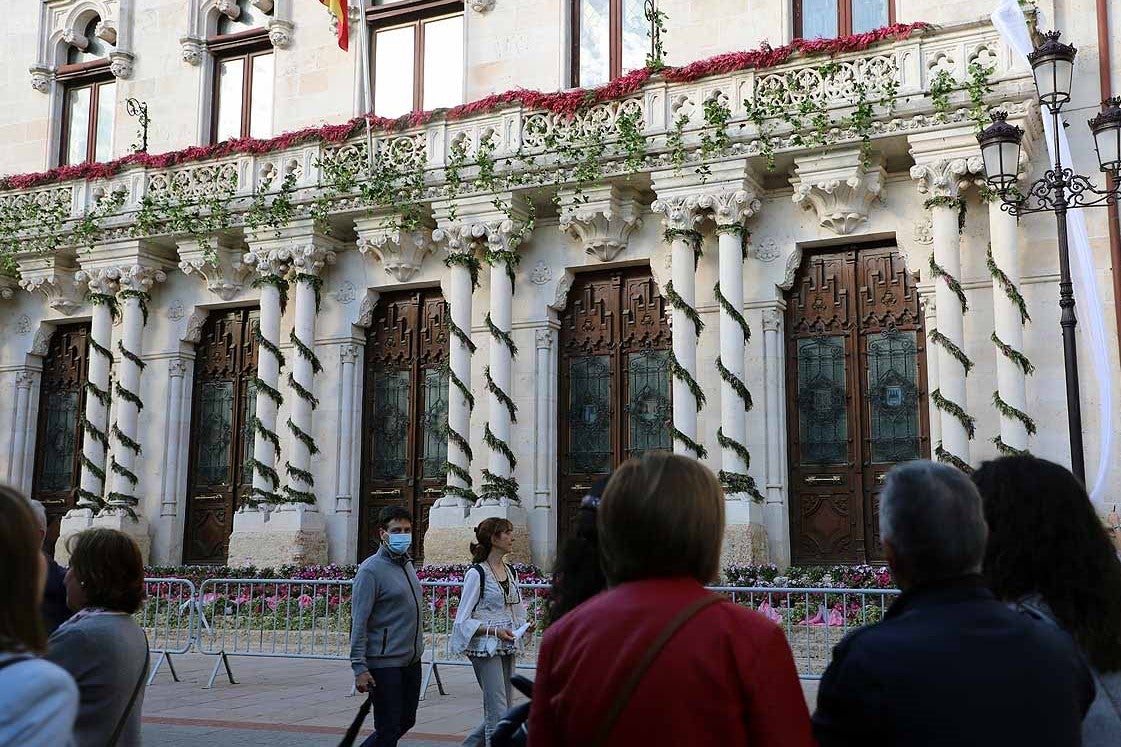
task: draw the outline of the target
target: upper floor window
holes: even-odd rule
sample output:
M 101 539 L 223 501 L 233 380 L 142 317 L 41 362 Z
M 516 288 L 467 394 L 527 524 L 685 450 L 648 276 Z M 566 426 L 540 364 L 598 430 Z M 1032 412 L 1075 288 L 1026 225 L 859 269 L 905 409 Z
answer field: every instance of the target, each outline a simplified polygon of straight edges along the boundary
M 807 39 L 839 37 L 862 33 L 894 23 L 894 9 L 892 0 L 794 0 L 794 37 Z
M 454 106 L 464 102 L 464 47 L 463 0 L 376 0 L 366 13 L 371 32 L 371 67 L 374 114 L 385 117 L 396 117 L 417 110 L 428 110 Z
M 116 100 L 115 79 L 110 71 L 108 55 L 114 47 L 94 34 L 99 19 L 95 17 L 86 27 L 80 44 L 71 44 L 67 54 L 67 64 L 59 68 L 57 76 L 63 87 L 63 111 L 60 156 L 60 164 L 78 164 L 90 161 L 109 161 L 112 155 L 112 140 Z
M 571 66 L 573 86 L 596 87 L 627 72 L 644 67 L 649 49 L 649 23 L 645 17 L 644 0 L 572 0 L 572 53 Z
M 250 0 L 238 0 L 236 17 L 220 14 L 216 35 L 207 40 L 207 45 L 214 56 L 214 76 L 211 133 L 211 142 L 220 142 L 234 138 L 267 138 L 273 135 L 274 57 L 266 26 L 271 16 L 256 7 Z

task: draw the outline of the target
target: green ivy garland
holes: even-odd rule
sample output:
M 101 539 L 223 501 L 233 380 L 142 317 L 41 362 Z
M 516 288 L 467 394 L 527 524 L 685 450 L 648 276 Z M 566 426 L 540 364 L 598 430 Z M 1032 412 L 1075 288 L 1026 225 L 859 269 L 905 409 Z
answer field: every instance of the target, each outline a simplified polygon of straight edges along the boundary
M 930 341 L 939 344 L 951 354 L 963 367 L 967 376 L 975 364 L 962 349 L 938 330 L 933 328 L 929 335 Z
M 743 314 L 731 304 L 729 300 L 723 295 L 719 281 L 714 285 L 714 295 L 720 307 L 730 315 L 740 328 L 744 338 L 745 343 L 749 343 L 751 338 L 751 332 L 749 324 Z
M 994 406 L 1001 415 L 1020 421 L 1024 426 L 1029 435 L 1034 435 L 1037 431 L 1037 426 L 1032 418 L 1022 411 L 1006 402 L 1000 397 L 999 392 L 994 391 L 992 399 Z
M 937 408 L 949 413 L 959 421 L 965 429 L 970 440 L 974 438 L 976 420 L 966 412 L 961 405 L 946 398 L 940 391 L 940 389 L 935 389 L 931 395 L 932 400 Z
M 130 298 L 136 300 L 142 313 L 143 326 L 147 325 L 149 318 L 148 304 L 151 298 L 149 294 L 140 290 L 126 288 L 117 292 L 117 303 Z M 113 382 L 112 392 L 121 399 L 135 405 L 138 413 L 143 411 L 144 404 L 139 394 L 124 387 L 119 379 Z M 138 500 L 132 493 L 125 493 L 118 491 L 111 491 L 107 496 L 107 500 L 121 503 L 128 514 L 136 519 L 135 510 Z M 138 457 L 141 453 L 141 445 L 119 429 L 115 422 L 111 428 L 111 434 L 121 446 L 130 450 Z M 115 456 L 110 458 L 110 469 L 124 478 L 134 490 L 139 481 L 136 474 L 118 462 Z M 139 369 L 140 373 L 146 368 L 146 364 L 139 355 L 125 347 L 122 341 L 118 340 L 117 347 L 122 356 Z M 101 392 L 94 386 L 95 395 L 107 407 L 107 399 L 102 399 Z M 98 345 L 97 353 L 106 354 L 102 346 Z
M 460 252 L 450 252 L 444 260 L 445 266 L 450 268 L 454 265 L 458 265 L 466 267 L 469 271 L 471 277 L 472 289 L 478 288 L 479 282 L 479 273 L 481 269 L 481 261 L 470 251 L 462 251 Z
M 720 470 L 719 477 L 726 491 L 731 494 L 747 493 L 757 502 L 762 502 L 764 497 L 758 488 L 755 480 L 749 474 Z M 746 383 L 725 366 L 719 354 L 716 359 L 716 368 L 722 380 L 729 384 L 741 400 L 745 412 L 753 409 L 753 400 Z M 722 293 L 719 281 L 714 285 L 714 294 L 719 304 L 733 319 L 740 329 L 745 345 L 749 343 L 751 336 L 751 330 L 744 316 Z M 744 461 L 745 470 L 749 468 L 751 463 L 750 452 L 745 445 L 723 433 L 722 429 L 718 427 L 717 440 L 720 446 L 735 451 Z M 721 403 L 729 407 L 731 403 Z
M 704 323 L 696 309 L 686 303 L 676 291 L 671 280 L 666 283 L 662 295 L 672 307 L 684 313 L 688 319 L 693 322 L 697 336 L 699 336 L 704 328 Z
M 1033 365 L 1026 356 L 1001 340 L 994 331 L 990 338 L 993 343 L 1003 355 L 1011 360 L 1024 371 L 1025 375 L 1031 375 L 1035 370 Z
M 1003 440 L 999 434 L 990 440 L 996 447 L 998 452 L 1005 456 L 1017 456 L 1030 454 L 1030 451 L 1023 449 L 1018 449 L 1007 444 Z
M 446 428 L 449 441 L 457 446 L 462 452 L 467 463 L 465 467 L 448 460 L 444 463 L 446 472 L 459 478 L 466 486 L 445 484 L 445 493 L 456 496 L 473 504 L 478 501 L 478 495 L 473 491 L 474 482 L 469 470 L 473 457 L 473 451 L 465 434 L 461 434 L 448 424 Z M 475 409 L 475 397 L 466 384 L 452 369 L 449 363 L 443 363 L 440 370 L 448 376 L 450 385 L 455 386 L 466 402 L 470 412 Z M 475 353 L 476 347 L 469 335 L 452 320 L 451 306 L 445 301 L 445 318 L 449 332 L 468 350 L 470 356 Z
M 493 321 L 489 311 L 485 318 L 485 323 L 492 336 L 507 347 L 511 354 L 512 358 L 516 358 L 518 354 L 518 349 L 509 333 L 498 328 Z
M 311 364 L 312 378 L 323 371 L 321 362 L 308 343 L 302 340 L 292 328 L 289 338 L 298 355 Z M 295 424 L 289 417 L 286 422 L 291 435 L 307 447 L 310 456 L 321 453 L 314 437 Z M 287 375 L 287 381 L 297 396 L 307 402 L 313 412 L 317 408 L 319 401 L 310 390 L 295 379 L 293 372 L 289 371 Z M 308 273 L 297 273 L 294 277 L 295 282 L 310 285 L 315 293 L 316 312 L 319 312 L 321 290 L 323 282 L 321 277 Z M 316 500 L 314 492 L 296 489 L 290 484 L 285 484 L 283 489 L 289 501 L 314 505 Z M 285 460 L 285 473 L 314 489 L 315 477 L 310 471 L 294 466 L 291 462 Z
M 1011 280 L 995 261 L 991 243 L 987 247 L 986 258 L 987 266 L 996 284 L 1017 309 L 1020 315 L 1021 327 L 1030 320 L 1025 299 Z M 995 330 L 990 337 L 997 350 L 1021 369 L 1025 376 L 1031 375 L 1035 368 L 1026 355 L 1000 339 Z M 1036 431 L 1035 423 L 1027 414 L 1007 403 L 1000 397 L 998 392 L 993 392 L 993 405 L 1001 415 L 1018 420 L 1023 423 L 1029 435 L 1034 435 Z M 999 434 L 992 440 L 1002 454 L 1027 453 L 1004 443 Z
M 933 277 L 943 279 L 958 299 L 963 313 L 968 312 L 968 301 L 964 289 L 959 280 L 952 275 L 937 263 L 932 252 L 929 259 L 929 265 L 931 273 Z
M 939 442 L 935 448 L 935 454 L 938 461 L 950 464 L 965 473 L 970 474 L 974 471 L 971 466 L 959 457 L 950 452 L 943 447 L 942 442 Z
M 987 248 L 987 266 L 991 274 L 1006 295 L 1017 308 L 1020 314 L 1022 324 L 1031 321 L 1027 308 L 1026 301 L 1007 275 L 995 262 L 992 252 L 991 242 Z
M 966 200 L 962 197 L 936 196 L 924 201 L 923 205 L 925 209 L 929 209 L 939 206 L 958 210 L 958 228 L 959 234 L 963 233 L 966 223 Z

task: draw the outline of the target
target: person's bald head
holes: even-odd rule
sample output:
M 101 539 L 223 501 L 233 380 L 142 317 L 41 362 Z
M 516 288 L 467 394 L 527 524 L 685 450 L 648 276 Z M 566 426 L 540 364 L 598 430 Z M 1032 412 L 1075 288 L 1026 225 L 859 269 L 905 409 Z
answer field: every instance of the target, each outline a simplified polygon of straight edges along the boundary
M 45 537 L 47 530 L 47 518 L 45 508 L 40 501 L 32 499 L 27 500 L 35 516 L 37 525 L 41 536 L 40 538 L 41 542 Z

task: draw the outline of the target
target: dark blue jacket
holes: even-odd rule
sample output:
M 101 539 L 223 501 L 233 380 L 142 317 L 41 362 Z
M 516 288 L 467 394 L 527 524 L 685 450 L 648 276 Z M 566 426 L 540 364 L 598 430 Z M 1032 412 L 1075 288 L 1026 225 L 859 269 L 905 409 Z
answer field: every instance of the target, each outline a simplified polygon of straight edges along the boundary
M 904 592 L 890 608 L 882 622 L 850 633 L 839 643 L 820 685 L 813 729 L 821 747 L 907 745 L 911 747 L 993 747 L 1000 744 L 1021 747 L 1078 747 L 1081 743 L 1081 721 L 1095 695 L 1090 671 L 1070 636 L 1057 628 L 1016 613 L 997 600 L 976 575 Z
M 73 614 L 66 605 L 66 593 L 64 581 L 66 570 L 52 559 L 48 559 L 47 577 L 41 611 L 48 636 Z

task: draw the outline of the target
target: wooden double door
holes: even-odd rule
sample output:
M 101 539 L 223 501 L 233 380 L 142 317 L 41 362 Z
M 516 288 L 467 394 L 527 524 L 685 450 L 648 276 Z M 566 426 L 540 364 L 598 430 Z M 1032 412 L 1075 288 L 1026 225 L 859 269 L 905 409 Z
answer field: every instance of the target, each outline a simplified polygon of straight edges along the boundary
M 594 482 L 610 474 L 623 460 L 652 449 L 673 449 L 670 364 L 671 334 L 667 318 L 668 307 L 647 266 L 579 274 L 574 281 L 561 321 L 559 371 L 559 515 L 558 536 L 561 541 L 572 532 L 582 499 Z
M 895 246 L 871 245 L 805 256 L 787 303 L 787 372 L 792 560 L 795 564 L 862 563 L 883 560 L 878 521 L 879 495 L 888 469 L 896 464 L 930 456 L 926 397 L 925 338 L 915 276 L 908 272 Z
M 358 561 L 377 551 L 380 541 L 377 517 L 383 507 L 394 505 L 404 506 L 414 517 L 412 557 L 419 563 L 423 561 L 425 535 L 430 507 L 442 494 L 446 483 L 448 396 L 448 330 L 446 305 L 438 287 L 381 295 L 373 316 L 365 345 L 362 465 L 362 493 L 360 509 Z
M 61 518 L 75 506 L 80 479 L 84 430 L 82 426 L 85 410 L 85 390 L 88 376 L 90 325 L 86 323 L 59 325 L 51 338 L 43 364 L 38 407 L 34 469 L 31 495 L 45 506 L 48 523 L 43 549 L 53 557 Z
M 227 560 L 234 513 L 251 492 L 253 475 L 251 461 L 254 445 L 252 422 L 256 409 L 256 378 L 258 354 L 256 333 L 260 313 L 255 307 L 211 312 L 203 326 L 196 353 L 192 398 L 192 412 L 183 560 L 184 564 L 224 564 Z

